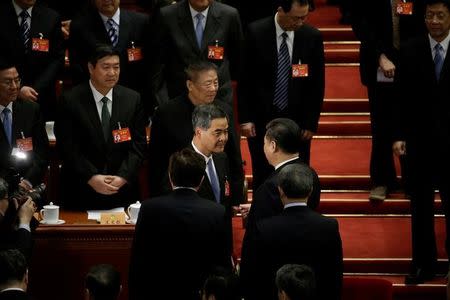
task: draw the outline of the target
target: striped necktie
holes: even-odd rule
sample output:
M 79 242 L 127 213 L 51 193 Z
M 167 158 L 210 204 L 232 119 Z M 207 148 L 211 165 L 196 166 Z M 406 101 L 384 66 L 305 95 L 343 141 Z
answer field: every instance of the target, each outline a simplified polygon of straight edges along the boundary
M 29 20 L 32 19 L 27 10 L 23 10 L 20 14 L 21 20 L 20 26 L 21 38 L 26 52 L 28 51 L 28 47 L 30 38 L 30 24 Z
M 112 44 L 113 47 L 117 47 L 116 46 L 118 42 L 118 33 L 117 26 L 116 22 L 112 19 L 108 19 L 107 23 L 108 27 L 108 35 Z
M 434 48 L 435 50 L 435 55 L 434 57 L 435 69 L 436 78 L 439 82 L 440 78 L 441 72 L 443 65 L 444 60 L 443 55 L 443 48 L 441 44 L 439 43 L 437 43 Z
M 11 110 L 7 107 L 5 107 L 2 112 L 3 116 L 3 124 L 6 136 L 10 145 L 12 145 L 12 129 Z
M 290 58 L 288 49 L 286 41 L 287 33 L 283 32 L 282 36 L 283 40 L 280 46 L 278 54 L 278 66 L 276 83 L 275 90 L 274 100 L 273 104 L 279 111 L 283 111 L 287 108 L 288 104 L 288 92 L 290 73 L 291 67 L 290 62 Z

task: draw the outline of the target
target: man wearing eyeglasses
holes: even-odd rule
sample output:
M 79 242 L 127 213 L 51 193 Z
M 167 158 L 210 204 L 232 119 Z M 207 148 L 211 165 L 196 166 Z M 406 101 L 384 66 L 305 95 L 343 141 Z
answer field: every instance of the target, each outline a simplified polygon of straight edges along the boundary
M 231 116 L 231 108 L 226 104 L 221 101 L 215 100 L 219 85 L 218 81 L 217 68 L 213 63 L 202 61 L 190 65 L 186 70 L 187 79 L 186 81 L 187 93 L 168 102 L 160 106 L 156 111 L 153 119 L 149 149 L 149 174 L 150 192 L 151 196 L 163 194 L 169 191 L 167 172 L 169 158 L 171 154 L 184 148 L 191 144 L 194 131 L 191 117 L 195 107 L 204 104 L 214 103 L 219 107 L 229 116 Z M 233 205 L 239 205 L 243 199 L 243 179 L 242 160 L 240 152 L 239 142 L 233 122 L 229 121 L 228 142 L 226 142 L 224 150 L 228 157 L 230 173 L 228 178 L 230 193 L 230 198 L 233 199 Z
M 48 138 L 46 132 L 44 123 L 40 111 L 39 104 L 28 100 L 18 99 L 19 92 L 21 87 L 21 80 L 15 66 L 11 63 L 0 57 L 0 117 L 2 125 L 0 129 L 0 177 L 4 178 L 8 176 L 12 169 L 14 173 L 18 172 L 21 176 L 20 186 L 26 190 L 30 190 L 33 186 L 42 182 L 48 163 Z
M 412 265 L 410 273 L 405 279 L 405 283 L 414 284 L 422 283 L 433 278 L 437 267 L 437 250 L 434 225 L 434 206 L 435 188 L 439 189 L 442 207 L 446 220 L 446 245 L 447 255 L 450 251 L 450 210 L 449 206 L 450 160 L 450 66 L 449 62 L 450 22 L 450 0 L 428 0 L 426 5 L 425 22 L 428 32 L 408 41 L 401 49 L 398 79 L 400 94 L 401 108 L 396 112 L 398 132 L 393 150 L 398 155 L 408 154 L 407 164 L 410 173 L 411 187 Z
M 272 119 L 282 117 L 294 120 L 301 129 L 301 141 L 299 145 L 300 159 L 309 165 L 310 147 L 310 142 L 317 129 L 324 93 L 324 53 L 322 37 L 317 29 L 305 24 L 309 10 L 308 0 L 280 0 L 276 2 L 278 7 L 275 16 L 268 17 L 254 22 L 249 25 L 245 42 L 245 62 L 243 75 L 239 84 L 239 121 L 241 128 L 241 134 L 247 137 L 252 158 L 253 176 L 252 186 L 254 191 L 272 173 L 273 169 L 266 160 L 263 150 L 265 126 Z

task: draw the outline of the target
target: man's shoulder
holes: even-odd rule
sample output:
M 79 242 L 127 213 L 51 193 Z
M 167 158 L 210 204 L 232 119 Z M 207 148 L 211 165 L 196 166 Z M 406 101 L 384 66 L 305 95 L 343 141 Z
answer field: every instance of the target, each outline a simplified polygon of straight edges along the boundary
M 319 29 L 313 26 L 308 24 L 303 24 L 296 32 L 296 34 L 302 35 L 304 36 L 321 38 L 322 36 L 322 34 Z
M 123 13 L 126 17 L 127 15 L 128 19 L 135 23 L 142 24 L 147 23 L 149 18 L 148 15 L 147 15 L 143 13 L 129 10 L 125 9 L 121 9 L 120 11 L 121 15 Z
M 133 99 L 140 98 L 140 94 L 136 91 L 130 88 L 118 84 L 113 88 L 113 92 L 117 93 L 120 96 L 125 95 L 131 99 Z M 127 100 L 129 100 L 128 98 Z
M 216 10 L 222 14 L 227 15 L 238 15 L 238 10 L 235 8 L 229 5 L 216 1 L 215 1 L 211 3 L 211 6 Z
M 60 17 L 59 13 L 51 8 L 41 4 L 38 4 L 33 7 L 33 13 L 38 12 L 41 16 L 43 21 L 44 20 L 48 20 L 46 21 L 53 19 L 59 19 Z

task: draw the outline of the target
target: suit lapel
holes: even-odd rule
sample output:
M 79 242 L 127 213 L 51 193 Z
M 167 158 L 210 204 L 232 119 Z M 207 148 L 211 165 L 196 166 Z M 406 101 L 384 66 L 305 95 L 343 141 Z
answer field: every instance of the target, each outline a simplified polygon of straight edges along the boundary
M 91 124 L 91 127 L 97 138 L 95 140 L 99 142 L 100 145 L 105 145 L 105 141 L 102 129 L 102 125 L 101 122 L 96 105 L 92 92 L 88 83 L 86 83 L 84 91 L 85 95 L 81 97 L 80 101 L 82 101 L 81 108 L 85 110 L 85 112 L 88 116 L 88 118 Z
M 117 49 L 124 50 L 130 45 L 125 44 L 129 40 L 128 38 L 131 32 L 131 26 L 130 17 L 126 11 L 121 9 L 120 14 L 119 37 L 118 43 L 116 47 Z
M 41 14 L 41 12 L 38 6 L 36 5 L 35 5 L 32 10 L 31 24 L 30 31 L 30 39 L 36 38 L 40 37 L 39 33 L 43 33 L 41 31 L 40 25 L 42 21 L 40 16 Z M 49 39 L 49 37 L 43 36 L 43 38 Z
M 99 42 L 104 42 L 111 45 L 111 42 L 102 19 L 100 15 L 96 10 L 93 10 L 89 13 L 91 13 L 92 21 L 92 28 L 94 32 L 94 36 L 98 39 Z M 120 30 L 119 33 L 120 35 Z M 119 41 L 120 43 L 120 38 Z
M 438 82 L 442 83 L 445 82 L 446 86 L 448 83 L 448 79 L 447 81 L 444 79 L 448 78 L 448 73 L 450 70 L 450 57 L 449 50 L 447 47 L 447 51 L 443 66 L 441 72 L 440 77 L 440 81 Z M 449 47 L 450 45 L 450 44 L 448 45 Z
M 198 47 L 194 30 L 194 27 L 191 14 L 189 8 L 188 1 L 183 1 L 185 2 L 181 2 L 178 8 L 178 18 L 179 26 L 185 35 L 189 43 L 197 54 L 200 50 Z
M 212 2 L 209 7 L 208 14 L 206 22 L 203 36 L 202 41 L 202 45 L 201 49 L 202 53 L 208 46 L 208 41 L 213 41 L 215 42 L 214 38 L 215 34 L 220 26 L 221 22 L 221 18 L 219 13 L 215 4 L 215 2 Z M 222 46 L 225 41 L 218 41 Z
M 12 145 L 15 146 L 16 144 L 16 139 L 21 138 L 21 134 L 24 130 L 24 122 L 25 120 L 23 118 L 24 114 L 22 111 L 23 108 L 20 102 L 14 101 L 13 104 L 13 112 L 12 133 Z

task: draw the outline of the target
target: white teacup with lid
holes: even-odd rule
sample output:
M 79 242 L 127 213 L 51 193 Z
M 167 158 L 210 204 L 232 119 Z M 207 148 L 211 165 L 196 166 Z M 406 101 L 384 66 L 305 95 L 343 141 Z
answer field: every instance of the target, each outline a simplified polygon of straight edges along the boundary
M 59 206 L 53 204 L 53 202 L 49 202 L 51 203 L 42 207 L 44 208 L 40 210 L 40 214 L 44 224 L 57 224 L 59 221 Z
M 127 222 L 134 224 L 136 223 L 138 217 L 141 204 L 138 200 L 137 202 L 130 205 L 127 210 L 127 213 L 129 217 L 129 221 Z

